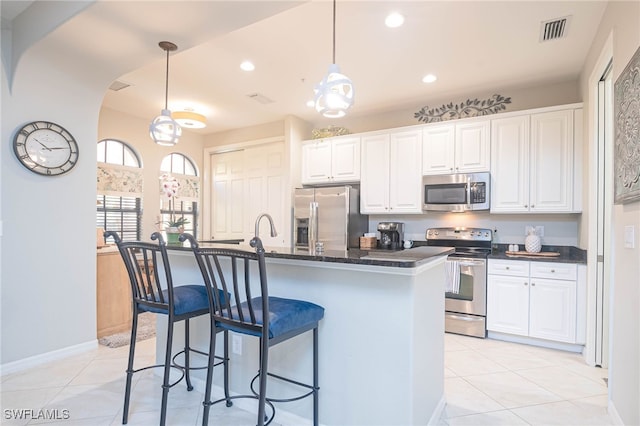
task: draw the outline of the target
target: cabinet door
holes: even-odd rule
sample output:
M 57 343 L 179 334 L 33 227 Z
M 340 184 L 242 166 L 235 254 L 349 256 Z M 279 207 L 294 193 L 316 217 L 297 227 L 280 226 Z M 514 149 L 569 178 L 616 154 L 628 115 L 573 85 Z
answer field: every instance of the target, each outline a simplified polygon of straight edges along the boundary
M 542 213 L 553 212 L 571 212 L 573 207 L 573 110 L 566 110 L 531 115 L 531 160 L 530 183 L 530 211 Z
M 527 212 L 529 208 L 529 115 L 516 117 L 492 120 L 491 135 L 491 213 L 504 213 Z
M 360 137 L 347 137 L 333 140 L 331 150 L 331 178 L 332 182 L 356 182 L 360 180 Z
M 529 285 L 527 277 L 520 277 L 496 275 L 488 275 L 487 292 L 487 330 L 526 336 L 528 335 L 529 308 Z
M 301 180 L 303 184 L 325 183 L 329 182 L 331 175 L 332 148 L 330 139 L 304 144 L 301 149 L 302 153 L 302 175 Z
M 448 174 L 453 173 L 454 169 L 455 143 L 455 125 L 440 125 L 438 126 L 429 126 L 423 129 L 422 162 L 422 167 L 424 175 Z
M 531 278 L 530 299 L 530 323 L 529 336 L 557 341 L 572 343 L 576 342 L 576 281 L 553 280 L 538 278 Z
M 422 139 L 422 131 L 416 130 L 407 132 L 391 133 L 390 138 L 390 150 L 389 157 L 390 161 L 389 188 L 389 213 L 422 213 L 421 191 L 422 177 L 421 163 Z
M 481 172 L 490 171 L 490 121 L 482 121 L 456 125 L 455 150 L 455 173 Z
M 212 184 L 211 211 L 211 235 L 205 238 L 229 239 L 245 238 L 244 226 L 247 216 L 245 210 L 245 187 L 244 150 L 230 152 L 211 155 Z
M 388 134 L 366 136 L 362 138 L 361 177 L 360 193 L 361 209 L 361 213 L 369 214 L 382 213 L 388 213 L 389 205 L 389 145 L 390 143 Z

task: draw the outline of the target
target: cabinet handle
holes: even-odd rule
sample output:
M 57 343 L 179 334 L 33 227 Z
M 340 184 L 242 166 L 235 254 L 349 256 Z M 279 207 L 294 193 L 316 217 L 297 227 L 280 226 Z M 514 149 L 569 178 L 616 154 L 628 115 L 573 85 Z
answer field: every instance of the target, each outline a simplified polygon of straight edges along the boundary
M 453 168 L 451 166 L 450 171 L 453 171 Z
M 552 268 L 551 273 L 555 273 L 555 269 L 553 269 Z
M 459 167 L 456 167 L 456 170 L 459 170 Z
M 508 270 L 511 268 L 508 266 L 504 268 L 507 270 Z
M 526 286 L 529 284 L 526 282 L 524 282 L 524 285 Z
M 531 286 L 535 286 L 535 282 L 534 284 L 532 281 Z
M 531 207 L 532 208 L 534 208 L 536 206 L 532 204 Z
M 527 208 L 528 208 L 528 205 L 525 204 L 524 207 Z

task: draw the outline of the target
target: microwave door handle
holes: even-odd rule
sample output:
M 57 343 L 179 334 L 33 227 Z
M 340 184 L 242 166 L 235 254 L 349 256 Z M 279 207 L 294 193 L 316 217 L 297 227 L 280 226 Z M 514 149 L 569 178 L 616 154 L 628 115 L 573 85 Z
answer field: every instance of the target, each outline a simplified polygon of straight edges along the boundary
M 471 179 L 469 176 L 467 179 L 466 191 L 467 189 L 467 203 L 468 209 L 471 209 Z

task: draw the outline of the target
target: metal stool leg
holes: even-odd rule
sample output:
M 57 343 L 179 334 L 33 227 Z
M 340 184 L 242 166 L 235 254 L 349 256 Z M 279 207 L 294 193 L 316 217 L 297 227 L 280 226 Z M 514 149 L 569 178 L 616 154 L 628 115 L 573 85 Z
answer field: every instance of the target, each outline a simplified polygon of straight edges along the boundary
M 138 317 L 137 308 L 134 308 L 134 311 L 132 319 L 132 328 L 130 342 L 128 364 L 126 372 L 126 380 L 124 404 L 123 413 L 122 424 L 127 424 L 128 420 L 128 415 L 130 400 L 132 377 L 134 372 L 133 367 L 135 350 L 135 346 L 137 334 L 137 329 Z
M 318 382 L 319 371 L 318 366 L 318 329 L 317 327 L 313 329 L 313 422 L 314 426 L 318 426 L 318 409 L 319 397 L 318 393 L 319 389 Z
M 168 394 L 170 387 L 170 376 L 171 362 L 172 348 L 173 332 L 174 324 L 171 318 L 169 316 L 168 325 L 167 340 L 166 349 L 162 390 L 161 414 L 160 421 L 160 425 L 163 426 L 166 424 L 166 412 L 167 408 Z
M 190 361 L 189 363 L 190 355 L 189 330 L 189 320 L 188 318 L 184 320 L 185 324 L 185 338 L 184 355 L 185 359 L 184 363 L 185 371 L 185 377 L 188 391 L 192 391 L 193 387 L 190 378 Z
M 210 317 L 210 339 L 208 359 L 207 374 L 205 388 L 205 392 L 203 404 L 203 413 L 202 426 L 208 426 L 209 414 L 211 406 L 211 389 L 215 359 L 216 331 L 213 317 Z M 226 364 L 224 367 L 226 372 Z
M 260 338 L 260 369 L 258 405 L 258 426 L 264 426 L 265 420 L 265 408 L 266 398 L 267 378 L 268 358 L 269 342 L 265 339 Z
M 224 359 L 223 361 L 224 377 L 224 392 L 226 400 L 226 406 L 230 408 L 233 404 L 230 398 L 229 387 L 229 347 L 228 349 L 229 343 L 229 334 L 228 330 L 223 331 L 224 345 L 224 351 L 223 355 Z

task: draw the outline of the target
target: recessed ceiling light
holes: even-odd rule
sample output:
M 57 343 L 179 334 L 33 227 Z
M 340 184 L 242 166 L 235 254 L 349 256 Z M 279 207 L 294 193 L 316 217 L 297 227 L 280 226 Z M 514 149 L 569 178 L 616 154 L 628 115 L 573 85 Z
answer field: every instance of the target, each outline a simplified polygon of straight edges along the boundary
M 385 21 L 385 25 L 390 28 L 396 28 L 402 26 L 404 22 L 404 16 L 396 12 L 393 12 L 386 17 Z
M 241 69 L 245 71 L 252 71 L 255 69 L 255 65 L 252 62 L 248 61 L 243 61 L 240 66 Z
M 315 107 L 315 103 L 314 100 L 310 100 L 306 102 L 306 106 L 311 108 Z
M 425 83 L 432 83 L 436 81 L 437 79 L 437 77 L 433 74 L 428 74 L 424 76 L 422 80 Z

